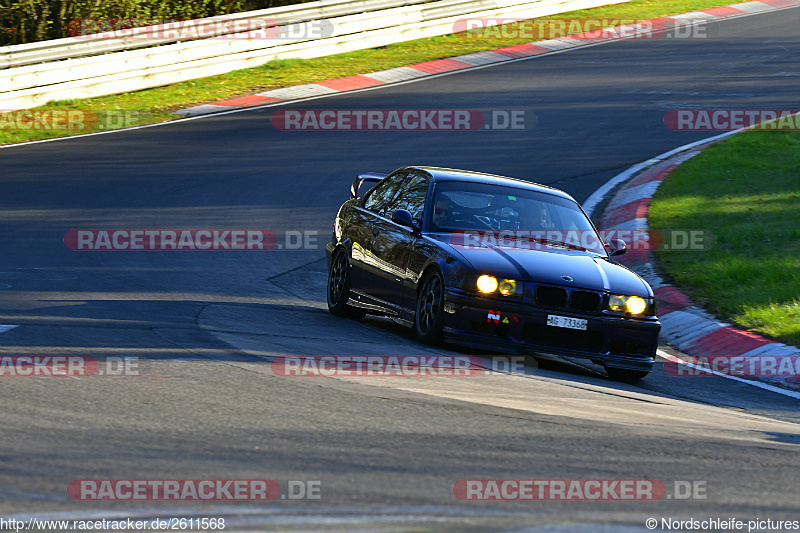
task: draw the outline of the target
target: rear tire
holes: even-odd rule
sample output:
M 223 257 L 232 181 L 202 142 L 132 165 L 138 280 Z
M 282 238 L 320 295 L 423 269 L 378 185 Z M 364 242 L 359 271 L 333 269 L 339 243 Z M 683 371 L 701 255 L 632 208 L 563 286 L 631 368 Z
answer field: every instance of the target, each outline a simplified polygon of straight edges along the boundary
M 441 275 L 435 269 L 425 275 L 418 296 L 415 317 L 415 331 L 419 340 L 427 344 L 435 344 L 440 342 L 443 336 L 444 310 L 444 283 Z
M 355 318 L 362 318 L 367 313 L 361 309 L 355 308 L 347 303 L 349 299 L 351 286 L 350 269 L 347 253 L 343 250 L 338 250 L 333 256 L 329 270 L 327 289 L 327 301 L 329 312 L 336 316 Z

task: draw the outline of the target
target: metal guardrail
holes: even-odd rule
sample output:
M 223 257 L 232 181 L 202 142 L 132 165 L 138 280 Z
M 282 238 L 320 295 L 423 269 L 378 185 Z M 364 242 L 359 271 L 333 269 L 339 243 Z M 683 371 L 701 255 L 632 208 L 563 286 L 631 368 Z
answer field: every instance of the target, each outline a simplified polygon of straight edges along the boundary
M 168 33 L 170 29 L 169 23 L 155 26 L 139 27 L 124 31 L 130 36 L 120 37 L 110 32 L 87 36 L 80 36 L 8 46 L 0 47 L 0 69 L 9 68 L 51 61 L 81 57 L 154 46 L 189 40 L 178 38 L 142 39 L 147 35 Z M 423 3 L 429 0 L 318 0 L 318 1 L 194 20 L 193 27 L 206 38 L 218 37 L 235 33 L 234 28 L 223 26 L 225 22 L 235 23 L 269 21 L 285 23 L 318 20 L 345 15 L 369 12 L 394 7 Z
M 261 65 L 275 59 L 319 57 L 416 39 L 453 33 L 456 22 L 465 18 L 535 18 L 573 10 L 629 1 L 622 0 L 438 0 L 431 2 L 411 0 L 324 1 L 236 14 L 236 20 L 275 19 L 279 25 L 272 30 L 282 34 L 271 38 L 252 38 L 252 34 L 219 32 L 216 36 L 228 35 L 223 39 L 207 38 L 185 41 L 179 39 L 145 40 L 147 47 L 141 47 L 141 38 L 136 37 L 83 40 L 65 39 L 40 43 L 2 48 L 0 52 L 9 53 L 15 62 L 29 62 L 38 57 L 47 61 L 0 69 L 0 109 L 19 109 L 42 105 L 52 100 L 79 99 L 144 89 Z M 302 35 L 307 21 L 323 21 L 330 34 L 317 38 Z M 151 36 L 158 27 L 137 30 Z M 205 21 L 218 19 L 201 19 L 193 22 L 202 27 Z

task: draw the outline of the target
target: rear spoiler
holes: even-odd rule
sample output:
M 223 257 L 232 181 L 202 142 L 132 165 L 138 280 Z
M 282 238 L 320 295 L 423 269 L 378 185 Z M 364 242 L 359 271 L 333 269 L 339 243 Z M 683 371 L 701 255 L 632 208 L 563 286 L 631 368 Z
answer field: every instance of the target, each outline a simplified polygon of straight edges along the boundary
M 351 198 L 358 198 L 362 196 L 383 179 L 387 174 L 383 173 L 367 172 L 359 173 L 352 184 L 350 192 Z

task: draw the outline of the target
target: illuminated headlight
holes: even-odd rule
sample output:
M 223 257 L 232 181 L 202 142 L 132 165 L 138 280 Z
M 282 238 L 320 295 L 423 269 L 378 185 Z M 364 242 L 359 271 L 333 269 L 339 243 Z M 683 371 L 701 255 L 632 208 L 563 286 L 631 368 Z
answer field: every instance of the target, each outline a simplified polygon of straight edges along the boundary
M 522 282 L 511 279 L 499 279 L 493 276 L 487 275 L 481 275 L 476 282 L 477 289 L 484 294 L 489 294 L 498 293 L 504 296 L 522 296 Z
M 609 307 L 612 311 L 625 312 L 635 315 L 644 313 L 647 308 L 647 303 L 645 299 L 635 296 L 611 295 L 609 301 Z
M 643 298 L 636 296 L 632 296 L 627 300 L 626 305 L 627 311 L 632 314 L 641 314 L 645 311 L 647 307 L 647 303 Z
M 477 280 L 477 287 L 480 292 L 487 293 L 492 293 L 497 290 L 498 286 L 498 282 L 496 277 L 485 275 L 481 275 Z
M 514 280 L 504 279 L 499 282 L 499 286 L 498 289 L 501 294 L 505 296 L 509 296 L 513 295 L 517 293 L 517 282 Z

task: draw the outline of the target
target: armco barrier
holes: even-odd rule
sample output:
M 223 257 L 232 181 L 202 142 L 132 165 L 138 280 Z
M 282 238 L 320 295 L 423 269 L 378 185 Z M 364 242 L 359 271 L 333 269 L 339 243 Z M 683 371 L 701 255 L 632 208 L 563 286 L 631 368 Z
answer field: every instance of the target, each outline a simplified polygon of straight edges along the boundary
M 77 39 L 73 37 L 0 47 L 0 69 L 9 68 L 51 61 L 89 56 L 179 42 L 186 39 L 174 38 L 142 39 L 141 36 L 167 32 L 168 23 L 156 26 L 138 27 L 125 32 L 126 37 L 118 37 L 112 34 L 103 33 Z M 426 0 L 337 0 L 333 1 L 319 1 L 302 4 L 225 15 L 217 17 L 192 20 L 193 26 L 206 37 L 215 37 L 231 33 L 230 28 L 225 28 L 219 23 L 271 20 L 295 23 L 329 18 L 421 3 Z
M 0 65 L 18 65 L 0 70 L 0 110 L 31 108 L 55 100 L 88 98 L 155 87 L 261 65 L 276 59 L 318 57 L 451 33 L 456 22 L 464 18 L 535 18 L 573 10 L 625 2 L 629 0 L 443 0 L 421 3 L 410 0 L 381 0 L 380 5 L 374 0 L 332 2 L 323 0 L 299 5 L 230 15 L 238 20 L 274 18 L 289 35 L 300 33 L 291 31 L 309 20 L 324 20 L 331 34 L 321 38 L 269 39 L 200 39 L 188 41 L 165 39 L 144 42 L 151 45 L 142 49 L 143 40 L 135 37 L 82 40 L 64 39 L 42 43 L 0 48 Z M 37 58 L 44 62 L 27 64 Z

